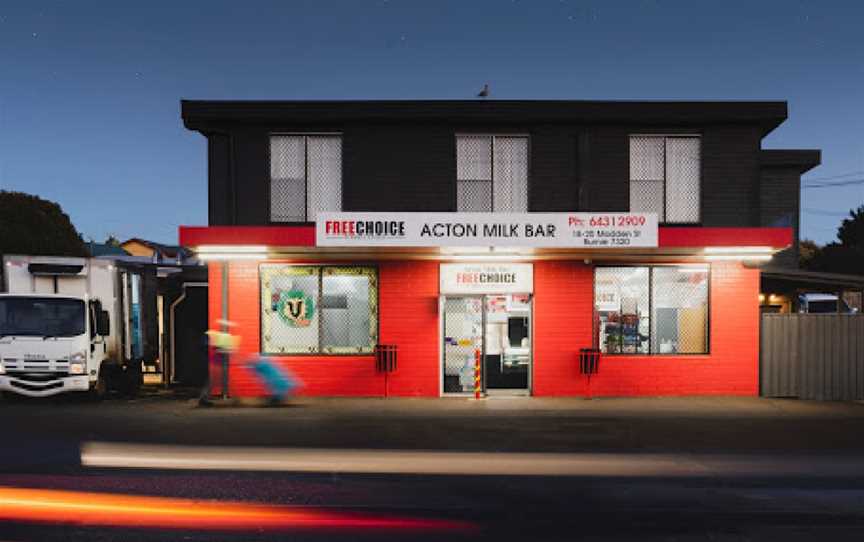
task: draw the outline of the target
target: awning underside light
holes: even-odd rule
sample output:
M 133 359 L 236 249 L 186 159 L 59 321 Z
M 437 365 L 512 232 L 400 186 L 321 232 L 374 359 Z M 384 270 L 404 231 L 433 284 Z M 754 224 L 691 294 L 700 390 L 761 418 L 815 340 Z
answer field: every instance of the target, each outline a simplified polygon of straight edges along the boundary
M 268 247 L 261 245 L 203 245 L 196 248 L 196 253 L 199 259 L 203 261 L 226 260 L 245 260 L 266 259 L 268 254 Z

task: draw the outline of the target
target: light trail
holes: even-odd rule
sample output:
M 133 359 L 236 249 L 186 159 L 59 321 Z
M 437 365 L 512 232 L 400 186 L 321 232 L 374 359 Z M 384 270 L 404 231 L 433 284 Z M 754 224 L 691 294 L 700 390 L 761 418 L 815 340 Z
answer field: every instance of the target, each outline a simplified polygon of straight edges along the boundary
M 92 442 L 81 445 L 81 464 L 86 467 L 111 468 L 330 473 L 460 475 L 489 476 L 566 476 L 645 477 L 756 476 L 845 476 L 849 472 L 864 471 L 864 458 L 843 456 L 817 461 L 808 456 L 775 456 L 734 454 L 652 453 L 549 453 L 467 452 L 428 450 L 324 449 L 298 448 L 227 447 Z
M 121 494 L 5 487 L 0 486 L 0 520 L 40 523 L 76 524 L 88 526 L 153 528 L 216 531 L 276 531 L 317 529 L 354 530 L 447 531 L 454 530 L 471 531 L 473 526 L 467 523 L 452 521 L 349 513 L 305 507 L 295 507 L 238 502 L 228 502 Z

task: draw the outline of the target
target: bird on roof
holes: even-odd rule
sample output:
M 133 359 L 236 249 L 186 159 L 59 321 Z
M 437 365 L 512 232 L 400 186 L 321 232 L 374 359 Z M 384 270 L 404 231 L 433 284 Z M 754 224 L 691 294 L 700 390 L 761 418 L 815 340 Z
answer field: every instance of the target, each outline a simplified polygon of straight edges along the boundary
M 489 96 L 489 85 L 485 83 L 482 89 L 477 95 L 477 97 L 485 98 Z

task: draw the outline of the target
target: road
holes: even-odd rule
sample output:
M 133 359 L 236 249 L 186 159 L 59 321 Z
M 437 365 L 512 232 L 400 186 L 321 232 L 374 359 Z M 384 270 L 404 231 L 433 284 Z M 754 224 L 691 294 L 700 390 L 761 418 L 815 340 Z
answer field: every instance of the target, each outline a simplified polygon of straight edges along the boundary
M 862 540 L 864 529 L 864 405 L 747 399 L 610 399 L 592 400 L 499 399 L 477 402 L 458 400 L 302 400 L 286 408 L 196 408 L 184 399 L 154 395 L 135 400 L 109 400 L 98 405 L 78 400 L 0 402 L 4 438 L 0 453 L 0 527 L 0 540 L 568 540 Z

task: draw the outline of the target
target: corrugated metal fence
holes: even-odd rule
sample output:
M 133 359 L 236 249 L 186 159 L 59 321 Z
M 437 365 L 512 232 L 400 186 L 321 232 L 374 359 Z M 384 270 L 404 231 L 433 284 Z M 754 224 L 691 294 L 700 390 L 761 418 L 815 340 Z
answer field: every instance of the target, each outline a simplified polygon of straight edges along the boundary
M 762 397 L 792 397 L 815 400 L 864 400 L 864 314 L 762 314 L 760 365 L 760 388 Z

